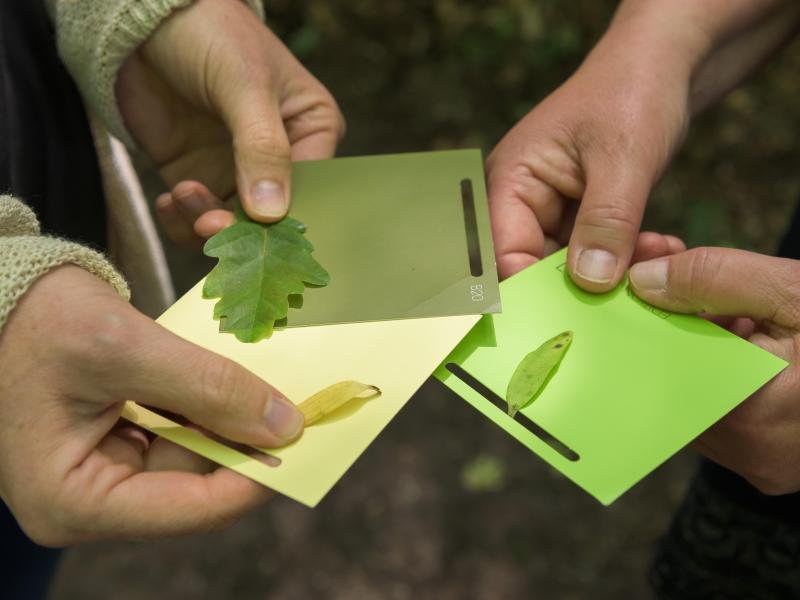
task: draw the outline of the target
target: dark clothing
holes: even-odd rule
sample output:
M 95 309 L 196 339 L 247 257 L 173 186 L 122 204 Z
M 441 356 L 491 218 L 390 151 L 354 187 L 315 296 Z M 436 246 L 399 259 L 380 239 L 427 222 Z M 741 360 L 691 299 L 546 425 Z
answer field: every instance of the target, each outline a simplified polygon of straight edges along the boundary
M 789 230 L 785 236 L 779 249 L 778 254 L 780 256 L 789 258 L 800 259 L 800 203 L 793 219 Z
M 2 597 L 9 600 L 36 600 L 46 598 L 48 588 L 59 559 L 60 551 L 39 546 L 29 540 L 19 527 L 14 517 L 4 504 L 0 503 L 0 555 L 3 561 L 0 571 L 3 580 L 2 587 Z
M 800 493 L 772 496 L 763 495 L 740 476 L 712 462 L 704 460 L 666 535 L 660 542 L 650 574 L 652 586 L 661 600 L 787 600 L 800 598 Z M 779 249 L 779 255 L 800 260 L 800 206 Z
M 106 218 L 98 165 L 87 120 L 78 91 L 58 57 L 53 33 L 41 0 L 0 0 L 0 192 L 12 194 L 22 199 L 36 211 L 45 232 L 90 244 L 104 250 L 106 241 Z
M 45 232 L 87 243 L 103 250 L 106 242 L 106 217 L 96 156 L 87 120 L 78 91 L 58 58 L 53 33 L 42 3 L 38 0 L 0 0 L 0 193 L 10 193 L 22 199 L 36 211 Z M 58 551 L 39 547 L 27 539 L 6 507 L 0 503 L 0 554 L 3 558 L 0 574 L 3 598 L 33 600 L 44 597 L 58 557 Z
M 673 520 L 668 532 L 659 544 L 650 574 L 651 582 L 658 599 L 665 600 L 787 600 L 800 598 L 800 494 L 772 497 L 763 495 L 737 475 L 709 461 L 704 460 Z

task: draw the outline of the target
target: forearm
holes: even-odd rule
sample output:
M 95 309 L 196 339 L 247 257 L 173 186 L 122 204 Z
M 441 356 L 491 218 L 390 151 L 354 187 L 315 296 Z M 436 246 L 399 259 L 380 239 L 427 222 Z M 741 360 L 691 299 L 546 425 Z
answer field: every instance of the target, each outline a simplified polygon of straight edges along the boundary
M 790 0 L 623 0 L 608 30 L 587 59 L 583 68 L 603 69 L 603 62 L 623 63 L 633 79 L 657 81 L 674 81 L 676 85 L 687 85 L 689 108 L 693 114 L 714 103 L 742 80 L 797 31 L 800 20 L 800 3 Z
M 56 27 L 59 54 L 76 82 L 86 102 L 112 133 L 128 145 L 133 147 L 133 141 L 126 128 L 118 109 L 114 90 L 118 71 L 126 59 L 139 48 L 173 12 L 191 4 L 193 0 L 44 0 Z M 259 17 L 263 17 L 263 8 L 259 0 L 243 0 Z
M 800 29 L 800 2 L 789 2 L 754 21 L 724 41 L 695 69 L 692 79 L 690 100 L 692 112 L 695 114 L 714 104 L 746 78 L 772 55 L 796 35 Z
M 653 36 L 664 36 L 678 40 L 682 33 L 700 41 L 700 45 L 710 49 L 724 43 L 734 36 L 776 13 L 796 4 L 793 0 L 623 0 L 616 13 L 611 27 L 624 27 L 633 24 L 647 27 Z

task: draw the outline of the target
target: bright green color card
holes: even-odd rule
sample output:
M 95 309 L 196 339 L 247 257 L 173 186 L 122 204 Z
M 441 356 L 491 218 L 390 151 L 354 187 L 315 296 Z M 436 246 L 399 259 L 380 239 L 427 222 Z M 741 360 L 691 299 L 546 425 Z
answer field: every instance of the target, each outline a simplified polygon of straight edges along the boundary
M 605 504 L 609 504 L 786 367 L 785 361 L 701 318 L 663 312 L 638 300 L 625 284 L 608 294 L 595 296 L 578 289 L 569 278 L 564 267 L 566 254 L 563 250 L 500 284 L 504 313 L 484 316 L 437 370 L 436 377 L 547 462 Z M 575 333 L 570 347 L 537 398 L 512 419 L 505 412 L 504 400 L 509 379 L 522 358 L 547 340 L 568 329 Z

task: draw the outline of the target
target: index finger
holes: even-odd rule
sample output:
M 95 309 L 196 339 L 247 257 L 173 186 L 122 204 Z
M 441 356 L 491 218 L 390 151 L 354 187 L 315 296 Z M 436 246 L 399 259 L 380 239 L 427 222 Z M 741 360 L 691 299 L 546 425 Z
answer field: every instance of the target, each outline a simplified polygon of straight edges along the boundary
M 211 473 L 205 475 L 175 471 L 140 472 L 120 482 L 108 491 L 100 513 L 94 521 L 94 528 L 105 537 L 109 535 L 123 539 L 139 539 L 184 534 L 214 530 L 230 524 L 249 511 L 263 504 L 273 495 L 272 491 L 226 468 L 219 468 Z

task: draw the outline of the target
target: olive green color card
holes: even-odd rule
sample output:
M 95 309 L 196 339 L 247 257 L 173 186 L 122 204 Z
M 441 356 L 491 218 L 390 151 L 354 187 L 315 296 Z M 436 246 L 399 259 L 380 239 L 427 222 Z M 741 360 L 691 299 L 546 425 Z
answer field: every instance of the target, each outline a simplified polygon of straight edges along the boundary
M 783 360 L 699 317 L 668 313 L 647 305 L 634 296 L 626 283 L 606 295 L 593 295 L 576 288 L 564 270 L 565 250 L 526 269 L 500 285 L 504 313 L 484 316 L 437 370 L 436 377 L 539 456 L 606 505 L 610 503 L 779 373 L 787 365 Z M 573 332 L 571 343 L 537 396 L 512 419 L 506 413 L 505 398 L 508 382 L 523 357 L 564 330 Z
M 306 237 L 314 246 L 314 257 L 331 275 L 331 284 L 321 288 L 307 288 L 302 297 L 302 307 L 290 308 L 287 323 L 288 327 L 499 312 L 500 304 L 481 154 L 479 150 L 446 151 L 372 156 L 301 162 L 293 164 L 291 216 L 307 225 Z

